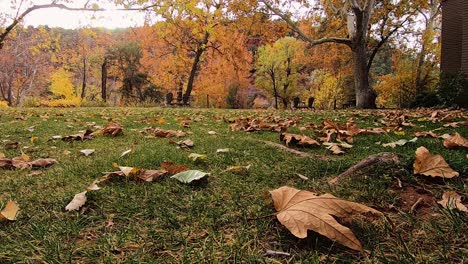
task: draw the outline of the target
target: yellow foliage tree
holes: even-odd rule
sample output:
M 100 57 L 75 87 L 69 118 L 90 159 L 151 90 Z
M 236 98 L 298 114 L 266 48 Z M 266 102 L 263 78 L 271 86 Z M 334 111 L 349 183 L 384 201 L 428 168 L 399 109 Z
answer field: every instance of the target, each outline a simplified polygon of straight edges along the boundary
M 52 74 L 50 78 L 51 82 L 50 86 L 50 90 L 54 95 L 58 97 L 62 97 L 65 99 L 74 99 L 75 95 L 74 94 L 74 88 L 73 84 L 71 80 L 72 74 L 67 71 L 63 68 L 61 68 Z
M 340 78 L 336 76 L 325 71 L 318 70 L 313 73 L 315 90 L 314 88 L 315 101 L 314 104 L 315 108 L 320 109 L 333 109 L 337 106 L 341 105 L 344 100 L 344 96 L 343 89 Z

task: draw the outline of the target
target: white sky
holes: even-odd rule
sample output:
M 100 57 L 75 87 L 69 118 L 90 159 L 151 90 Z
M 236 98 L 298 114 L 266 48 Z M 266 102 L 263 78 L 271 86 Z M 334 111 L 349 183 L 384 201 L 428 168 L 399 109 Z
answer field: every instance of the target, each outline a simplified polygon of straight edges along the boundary
M 117 7 L 107 2 L 108 3 L 100 3 L 98 7 L 112 10 L 112 11 L 99 11 L 95 12 L 85 11 L 71 11 L 54 8 L 40 9 L 32 12 L 26 16 L 23 22 L 24 26 L 30 26 L 47 25 L 50 27 L 60 27 L 70 29 L 84 27 L 103 27 L 111 29 L 116 28 L 122 28 L 138 26 L 143 26 L 145 19 L 145 13 L 137 11 L 119 11 L 115 10 Z M 0 12 L 12 15 L 16 15 L 16 10 L 11 9 L 11 0 L 0 0 Z M 82 8 L 87 1 L 85 0 L 75 0 L 65 5 L 72 7 L 78 7 Z M 46 4 L 52 2 L 49 0 L 34 0 L 26 2 L 32 2 L 35 4 Z M 24 6 L 21 10 L 25 10 L 28 6 Z

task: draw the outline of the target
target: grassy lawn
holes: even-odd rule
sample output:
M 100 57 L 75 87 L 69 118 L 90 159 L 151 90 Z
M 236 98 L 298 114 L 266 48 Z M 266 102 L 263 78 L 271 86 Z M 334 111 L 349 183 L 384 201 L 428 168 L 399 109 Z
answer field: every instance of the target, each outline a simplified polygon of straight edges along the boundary
M 338 156 L 322 147 L 296 149 L 316 155 L 312 158 L 299 157 L 265 144 L 260 139 L 279 143 L 279 133 L 266 131 L 256 132 L 231 131 L 223 118 L 280 116 L 292 118 L 301 117 L 301 122 L 287 131 L 317 138 L 319 134 L 313 129 L 300 131 L 300 127 L 311 123 L 321 124 L 326 117 L 342 124 L 352 117 L 361 128 L 383 127 L 379 120 L 391 111 L 298 111 L 294 112 L 141 108 L 79 108 L 75 109 L 0 109 L 0 151 L 8 158 L 19 156 L 22 152 L 33 158 L 55 158 L 59 163 L 31 176 L 31 170 L 0 170 L 0 209 L 10 200 L 17 201 L 21 209 L 16 221 L 0 222 L 0 263 L 210 263 L 227 262 L 276 263 L 357 263 L 462 263 L 468 259 L 468 219 L 463 212 L 441 208 L 436 202 L 446 190 L 454 190 L 466 198 L 468 166 L 466 149 L 446 149 L 439 138 L 420 137 L 417 141 L 393 149 L 375 144 L 413 138 L 414 131 L 427 131 L 439 128 L 438 134 L 458 132 L 468 138 L 468 125 L 455 128 L 442 126 L 461 118 L 431 123 L 429 111 L 423 116 L 418 112 L 406 111 L 415 127 L 404 127 L 404 134 L 391 132 L 383 135 L 359 135 L 354 137 L 353 148 L 345 150 L 346 154 Z M 365 204 L 385 213 L 386 219 L 372 219 L 357 217 L 346 225 L 352 229 L 369 254 L 364 254 L 351 250 L 313 232 L 304 239 L 295 238 L 275 217 L 264 217 L 275 212 L 265 193 L 285 185 L 319 193 L 330 193 L 341 198 Z M 68 212 L 64 209 L 76 193 L 82 191 L 104 172 L 115 171 L 113 164 L 149 169 L 159 169 L 164 160 L 186 165 L 191 168 L 211 173 L 207 181 L 186 185 L 168 177 L 147 184 L 119 178 L 102 185 L 102 190 L 89 193 L 86 205 L 78 211 Z M 452 168 L 461 174 L 453 179 L 436 179 L 425 176 L 413 176 L 415 149 L 423 145 L 434 154 L 441 154 Z M 401 154 L 402 166 L 375 168 L 331 186 L 328 181 L 367 156 L 386 151 Z M 96 136 L 93 140 L 68 142 L 50 139 L 55 135 L 67 136 L 95 125 L 105 126 L 110 119 L 124 126 L 123 136 Z M 167 139 L 150 137 L 140 131 L 149 126 L 188 131 L 187 137 L 195 142 L 192 150 L 179 149 Z M 225 171 L 228 166 L 251 165 L 249 172 L 241 175 Z M 193 162 L 188 156 L 191 152 L 208 155 L 206 162 Z M 267 249 L 291 253 L 289 257 L 263 256 Z M 22 144 L 16 149 L 2 148 L 9 141 L 17 141 Z M 190 128 L 183 128 L 178 120 L 191 117 Z M 87 157 L 78 152 L 83 149 L 95 149 L 95 153 Z M 231 148 L 231 152 L 223 154 L 215 153 L 218 148 Z M 425 198 L 415 208 L 411 208 L 419 197 Z M 133 152 L 123 157 L 119 156 L 130 147 Z M 307 176 L 309 180 L 302 180 L 297 173 Z M 216 131 L 217 135 L 207 135 L 210 130 Z M 38 137 L 33 144 L 30 137 Z

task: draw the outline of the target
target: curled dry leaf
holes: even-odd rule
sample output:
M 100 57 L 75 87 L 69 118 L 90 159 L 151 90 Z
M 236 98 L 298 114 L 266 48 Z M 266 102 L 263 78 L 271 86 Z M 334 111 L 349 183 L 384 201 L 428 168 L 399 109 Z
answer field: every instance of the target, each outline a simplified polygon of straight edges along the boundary
M 415 132 L 414 136 L 415 135 L 417 137 L 428 137 L 437 138 L 440 136 L 438 135 L 432 131 L 427 131 L 429 132 L 423 131 L 421 132 Z
M 7 149 L 17 149 L 20 145 L 20 143 L 18 142 L 9 142 L 5 144 L 4 148 Z
M 468 140 L 467 140 L 462 136 L 458 133 L 455 132 L 455 134 L 449 136 L 444 139 L 443 144 L 446 148 L 467 147 L 468 147 Z
M 284 133 L 280 134 L 280 141 L 284 141 L 287 147 L 290 143 L 302 146 L 320 146 L 320 143 L 315 140 L 311 139 L 311 138 L 304 135 L 293 134 L 289 133 Z
M 128 155 L 132 150 L 133 149 L 129 149 L 123 152 L 122 153 L 120 156 L 121 157 Z
M 288 186 L 284 186 L 277 189 L 270 191 L 277 214 L 277 219 L 294 235 L 299 238 L 305 238 L 307 235 L 307 230 L 312 230 L 352 249 L 362 251 L 363 249 L 361 243 L 350 229 L 338 223 L 333 216 L 342 218 L 351 216 L 357 213 L 371 213 L 379 216 L 383 215 L 379 211 L 361 204 L 340 199 L 329 194 L 325 194 L 319 196 L 311 192 L 300 190 Z
M 157 137 L 163 137 L 167 138 L 172 137 L 182 137 L 186 135 L 186 133 L 182 131 L 178 130 L 179 131 L 170 130 L 166 130 L 156 127 L 152 127 L 144 129 L 146 132 L 152 134 Z
M 220 154 L 223 153 L 228 153 L 232 150 L 228 148 L 223 148 L 225 149 L 217 149 L 216 153 Z
M 85 156 L 89 156 L 93 154 L 95 151 L 94 149 L 82 149 L 84 150 L 80 150 L 80 154 L 81 153 Z
M 451 178 L 459 176 L 459 173 L 455 171 L 449 166 L 441 155 L 431 155 L 429 151 L 424 147 L 419 147 L 416 151 L 416 159 L 413 165 L 414 170 L 414 174 L 420 174 L 428 176 L 435 177 Z
M 85 204 L 87 200 L 86 195 L 87 191 L 85 191 L 75 195 L 73 199 L 65 208 L 68 211 L 72 211 L 77 210 Z
M 467 212 L 468 214 L 468 208 L 464 205 L 462 204 L 461 199 L 462 197 L 454 191 L 447 191 L 443 193 L 442 200 L 437 202 L 443 207 L 449 209 L 453 209 L 455 208 L 463 212 Z
M 203 154 L 191 153 L 188 155 L 188 158 L 192 159 L 194 162 L 205 161 L 207 159 L 207 155 Z
M 6 205 L 4 209 L 1 211 L 0 212 L 0 222 L 3 221 L 12 221 L 16 220 L 17 215 L 19 210 L 19 207 L 16 202 L 12 201 L 9 201 Z
M 338 155 L 344 154 L 346 153 L 342 150 L 341 149 L 337 144 L 333 144 L 326 148 L 331 151 L 332 151 L 333 154 Z
M 33 161 L 29 161 L 29 156 L 23 154 L 22 156 L 16 157 L 12 159 L 0 158 L 0 169 L 23 169 L 34 168 L 32 169 L 41 168 L 45 168 L 57 163 L 58 162 L 54 159 L 38 159 Z
M 178 165 L 168 161 L 164 161 L 161 166 L 162 169 L 167 171 L 169 173 L 167 174 L 173 175 L 179 173 L 183 171 L 188 170 L 189 166 L 187 165 Z
M 251 166 L 252 165 L 249 165 L 245 166 L 231 166 L 226 169 L 225 172 L 229 172 L 237 174 L 242 174 L 247 173 Z
M 81 131 L 75 134 L 67 136 L 62 138 L 63 141 L 80 141 L 89 140 L 93 138 L 93 133 L 91 130 L 87 130 L 85 131 Z
M 112 122 L 100 130 L 95 132 L 94 134 L 100 134 L 113 136 L 117 136 L 123 134 L 123 127 L 118 123 Z

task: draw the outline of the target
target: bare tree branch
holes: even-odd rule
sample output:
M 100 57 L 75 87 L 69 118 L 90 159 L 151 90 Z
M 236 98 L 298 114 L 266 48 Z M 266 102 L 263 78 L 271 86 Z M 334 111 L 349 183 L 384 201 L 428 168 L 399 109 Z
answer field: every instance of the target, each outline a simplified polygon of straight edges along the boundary
M 344 44 L 349 46 L 353 45 L 350 39 L 346 38 L 331 37 L 327 37 L 315 40 L 311 38 L 301 31 L 296 24 L 292 21 L 290 17 L 280 11 L 272 6 L 271 4 L 266 1 L 268 0 L 261 0 L 261 1 L 267 8 L 286 22 L 299 36 L 301 38 L 305 41 L 309 42 L 312 46 L 318 45 L 320 44 L 333 42 L 334 43 Z

